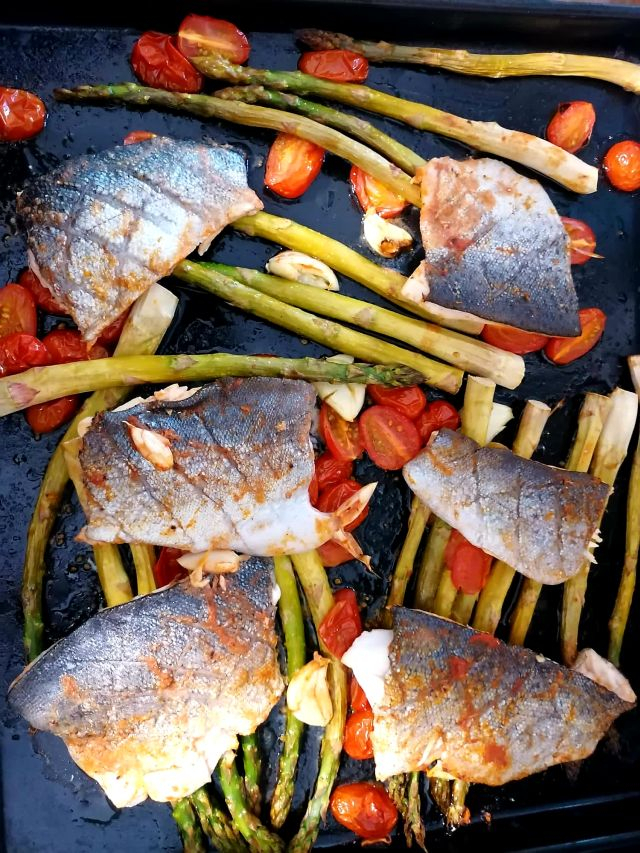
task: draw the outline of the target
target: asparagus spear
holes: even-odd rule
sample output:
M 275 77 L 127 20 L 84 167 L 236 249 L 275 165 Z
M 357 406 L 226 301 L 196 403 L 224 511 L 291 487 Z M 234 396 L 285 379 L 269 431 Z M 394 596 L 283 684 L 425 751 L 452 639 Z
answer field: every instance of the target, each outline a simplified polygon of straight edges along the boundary
M 613 486 L 618 472 L 625 458 L 635 425 L 638 411 L 638 395 L 616 387 L 610 396 L 611 405 L 595 450 L 590 469 L 591 474 L 610 486 Z M 577 654 L 579 624 L 585 597 L 591 560 L 586 562 L 578 573 L 564 583 L 561 625 L 561 645 L 563 660 L 568 665 L 572 665 Z
M 386 627 L 390 627 L 390 613 L 393 606 L 403 605 L 407 587 L 412 575 L 416 555 L 430 516 L 430 511 L 415 495 L 412 500 L 407 533 L 391 578 L 391 584 L 382 619 L 383 623 Z
M 391 117 L 418 129 L 434 132 L 457 140 L 469 146 L 522 164 L 548 177 L 569 189 L 582 193 L 591 193 L 597 189 L 598 169 L 587 165 L 577 158 L 545 140 L 525 133 L 504 128 L 493 122 L 474 121 L 450 114 L 425 104 L 411 102 L 359 84 L 337 83 L 298 72 L 272 71 L 235 65 L 218 55 L 193 58 L 194 64 L 204 75 L 234 83 L 263 85 L 269 88 L 294 92 L 301 95 L 313 95 L 337 101 Z
M 133 543 L 129 545 L 135 566 L 137 585 L 137 595 L 142 595 L 147 594 L 155 589 L 155 582 L 153 572 L 153 567 L 155 563 L 155 550 L 153 546 L 139 543 Z
M 261 104 L 302 114 L 318 122 L 335 128 L 360 140 L 371 148 L 379 152 L 409 175 L 414 175 L 417 169 L 428 162 L 412 150 L 365 120 L 347 113 L 302 98 L 296 95 L 264 88 L 263 86 L 228 87 L 216 92 L 216 97 L 253 104 Z
M 55 95 L 58 100 L 77 102 L 96 101 L 179 110 L 205 118 L 217 118 L 249 126 L 266 128 L 294 135 L 310 141 L 360 167 L 418 208 L 421 204 L 421 195 L 419 187 L 412 183 L 407 175 L 375 151 L 335 130 L 303 116 L 274 109 L 221 99 L 207 95 L 181 93 L 146 87 L 133 83 L 116 83 L 55 90 Z
M 496 78 L 537 75 L 586 77 L 610 82 L 636 94 L 640 94 L 640 68 L 633 62 L 605 57 L 559 53 L 499 54 L 483 54 L 471 53 L 466 50 L 394 45 L 384 42 L 372 42 L 355 40 L 345 35 L 318 30 L 310 29 L 297 32 L 296 37 L 314 49 L 337 48 L 353 50 L 376 62 L 387 62 L 421 64 L 442 68 L 463 74 Z
M 262 763 L 258 735 L 254 732 L 253 734 L 247 735 L 241 737 L 241 745 L 243 758 L 244 776 L 244 784 L 248 806 L 255 815 L 259 816 L 261 807 L 261 795 L 260 782 Z
M 207 849 L 207 845 L 206 840 L 195 814 L 192 806 L 188 799 L 182 799 L 174 804 L 172 810 L 172 815 L 177 825 L 183 845 L 184 853 L 206 853 Z
M 411 846 L 412 838 L 414 838 L 421 849 L 426 853 L 425 836 L 425 829 L 421 812 L 420 783 L 420 773 L 415 771 L 409 774 L 409 778 L 407 796 L 408 807 L 405 819 L 405 836 L 408 846 Z
M 255 270 L 212 263 L 204 265 L 290 305 L 360 327 L 384 336 L 394 338 L 436 357 L 463 370 L 491 379 L 504 387 L 512 389 L 520 384 L 524 376 L 524 362 L 521 356 L 509 353 L 470 337 L 354 298 L 285 279 Z
M 196 812 L 202 827 L 215 849 L 220 853 L 247 853 L 249 848 L 229 817 L 213 800 L 207 789 L 202 787 L 189 797 L 192 807 Z

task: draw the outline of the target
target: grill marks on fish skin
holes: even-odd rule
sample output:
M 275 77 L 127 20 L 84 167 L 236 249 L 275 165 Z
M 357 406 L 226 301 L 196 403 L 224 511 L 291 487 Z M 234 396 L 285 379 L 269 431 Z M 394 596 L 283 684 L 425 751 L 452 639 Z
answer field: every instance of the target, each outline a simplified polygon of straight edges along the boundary
M 217 145 L 160 137 L 75 159 L 29 183 L 19 195 L 17 209 L 27 229 L 31 267 L 67 309 L 87 340 L 93 340 L 141 294 L 198 246 L 206 244 L 234 219 L 260 210 L 263 204 L 247 185 L 245 159 L 239 152 Z
M 445 308 L 468 312 L 486 319 L 549 335 L 570 336 L 579 334 L 578 303 L 571 273 L 568 235 L 548 195 L 537 181 L 521 176 L 508 165 L 489 158 L 458 161 L 445 157 L 432 159 L 419 172 L 422 187 L 421 230 L 426 257 L 412 276 L 428 294 L 427 300 Z
M 393 639 L 389 650 L 391 667 L 385 679 L 384 700 L 374 708 L 373 744 L 377 777 L 382 780 L 398 773 L 429 769 L 433 763 L 440 760 L 442 770 L 464 781 L 498 786 L 554 765 L 588 757 L 617 716 L 635 706 L 592 680 L 521 647 L 508 646 L 488 635 L 431 614 L 399 607 L 393 609 Z
M 570 472 L 519 457 L 504 448 L 482 447 L 460 433 L 443 428 L 431 440 L 425 449 L 405 466 L 403 471 L 406 482 L 425 505 L 474 544 L 493 556 L 506 562 L 523 574 L 545 584 L 557 584 L 576 574 L 585 562 L 588 546 L 598 526 L 611 488 L 588 474 Z

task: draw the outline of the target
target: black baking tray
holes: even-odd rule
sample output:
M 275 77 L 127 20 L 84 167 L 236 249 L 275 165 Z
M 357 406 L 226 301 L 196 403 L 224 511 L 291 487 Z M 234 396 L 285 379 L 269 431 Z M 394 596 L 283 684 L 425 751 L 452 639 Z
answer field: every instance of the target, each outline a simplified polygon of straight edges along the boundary
M 230 17 L 251 36 L 253 65 L 294 69 L 299 51 L 291 33 L 297 26 L 322 26 L 358 35 L 491 51 L 576 50 L 639 60 L 640 9 L 635 3 L 509 2 L 505 0 L 321 2 L 171 4 L 172 9 L 114 2 L 107 4 L 0 7 L 0 83 L 36 90 L 51 110 L 45 132 L 28 144 L 0 147 L 0 283 L 13 279 L 25 264 L 25 241 L 14 220 L 14 194 L 28 176 L 54 167 L 61 159 L 116 144 L 129 130 L 142 129 L 189 138 L 206 137 L 239 145 L 247 154 L 250 184 L 264 197 L 267 211 L 292 217 L 367 252 L 360 239 L 360 215 L 347 188 L 348 165 L 329 155 L 319 179 L 299 202 L 287 202 L 262 191 L 263 162 L 273 134 L 176 115 L 56 104 L 50 95 L 54 86 L 132 79 L 127 57 L 139 29 L 174 30 L 188 10 Z M 26 530 L 44 468 L 61 434 L 34 439 L 21 415 L 1 419 L 2 466 L 0 480 L 0 653 L 2 661 L 2 838 L 9 853 L 87 851 L 172 851 L 181 848 L 167 806 L 148 803 L 130 810 L 114 811 L 94 784 L 71 763 L 61 742 L 48 735 L 31 733 L 4 705 L 5 687 L 23 666 L 19 591 Z M 523 851 L 640 849 L 640 715 L 635 711 L 622 717 L 593 757 L 578 766 L 558 767 L 501 789 L 473 787 L 468 801 L 474 817 L 470 826 L 449 833 L 425 798 L 429 850 L 461 853 L 468 850 Z M 640 247 L 638 240 L 638 196 L 615 193 L 602 178 L 597 195 L 581 198 L 543 181 L 560 213 L 588 220 L 598 236 L 598 251 L 606 257 L 574 270 L 581 306 L 600 305 L 610 317 L 604 339 L 590 355 L 573 365 L 557 369 L 537 355 L 527 357 L 527 379 L 515 393 L 499 392 L 496 398 L 520 408 L 527 396 L 565 404 L 553 415 L 538 457 L 555 464 L 566 456 L 581 397 L 586 390 L 608 391 L 617 383 L 630 387 L 623 356 L 639 351 L 638 310 Z M 639 98 L 604 83 L 573 78 L 532 78 L 492 81 L 423 69 L 387 66 L 371 68 L 371 85 L 472 118 L 490 120 L 541 135 L 557 103 L 581 98 L 594 102 L 598 117 L 592 140 L 580 156 L 597 165 L 613 140 L 640 136 Z M 274 352 L 284 355 L 326 355 L 327 351 L 170 281 L 182 298 L 178 316 L 165 342 L 164 351 Z M 374 619 L 405 532 L 409 496 L 398 474 L 383 475 L 369 462 L 359 462 L 356 473 L 361 481 L 382 480 L 361 536 L 379 574 L 367 574 L 354 563 L 330 571 L 332 583 L 354 585 L 370 619 Z M 76 503 L 69 496 L 50 542 L 45 593 L 49 641 L 68 633 L 102 604 L 89 550 L 73 540 L 80 523 Z M 623 470 L 604 524 L 598 565 L 591 574 L 581 642 L 606 651 L 607 623 L 617 586 L 623 548 L 627 466 Z M 533 647 L 557 659 L 559 589 L 545 589 L 528 642 Z M 227 231 L 210 252 L 218 260 L 260 267 L 275 250 L 271 245 Z M 469 152 L 459 144 L 374 117 L 373 121 L 426 156 L 465 157 Z M 295 826 L 314 778 L 318 742 L 309 734 L 301 765 L 291 826 Z M 635 599 L 621 665 L 636 689 L 640 686 L 638 654 L 640 606 Z M 317 846 L 341 848 L 356 842 L 329 818 Z M 343 761 L 342 779 L 371 778 L 371 763 Z M 264 751 L 273 754 L 281 719 L 276 711 L 263 731 Z M 377 301 L 375 296 L 349 280 L 341 281 L 344 292 Z M 406 269 L 416 264 L 416 253 L 398 263 Z

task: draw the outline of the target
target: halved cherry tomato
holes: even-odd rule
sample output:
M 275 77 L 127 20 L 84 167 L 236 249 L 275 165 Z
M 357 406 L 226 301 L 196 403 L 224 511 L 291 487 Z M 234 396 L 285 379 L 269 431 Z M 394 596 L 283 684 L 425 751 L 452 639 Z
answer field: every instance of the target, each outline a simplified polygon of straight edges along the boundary
M 325 402 L 321 406 L 319 422 L 319 431 L 330 453 L 340 462 L 347 462 L 357 459 L 362 453 L 363 448 L 357 423 L 347 421 Z
M 129 314 L 129 310 L 128 309 L 101 332 L 95 344 L 104 347 L 110 347 L 118 342 L 123 328 Z M 94 355 L 92 358 L 99 357 Z
M 350 679 L 349 688 L 349 703 L 352 711 L 371 710 L 371 707 L 364 691 L 353 674 L 352 674 Z
M 493 558 L 469 542 L 455 529 L 451 534 L 445 550 L 445 562 L 451 572 L 452 583 L 465 594 L 478 594 L 486 584 L 491 568 Z
M 171 91 L 190 93 L 198 93 L 202 87 L 203 80 L 202 76 L 176 46 L 175 37 L 154 31 L 148 31 L 143 34 L 134 45 L 131 56 L 131 65 L 137 77 L 146 85 Z
M 334 484 L 321 491 L 316 506 L 320 511 L 329 513 L 335 511 L 347 500 L 359 491 L 362 487 L 357 481 L 351 479 Z M 367 516 L 369 511 L 368 503 L 356 519 L 344 527 L 344 530 L 348 532 L 353 530 L 361 524 Z
M 350 169 L 350 181 L 352 189 L 363 211 L 366 212 L 370 207 L 374 207 L 377 213 L 384 218 L 391 218 L 400 214 L 407 205 L 406 200 L 387 187 L 381 182 L 355 165 Z
M 547 336 L 518 329 L 510 326 L 498 324 L 486 324 L 481 333 L 481 337 L 485 342 L 508 352 L 522 355 L 541 350 L 549 340 Z
M 336 458 L 329 452 L 326 451 L 316 459 L 315 468 L 315 472 L 317 479 L 318 487 L 321 491 L 331 486 L 351 478 L 353 469 L 353 465 L 351 461 L 343 461 Z
M 246 62 L 250 53 L 250 46 L 246 35 L 233 24 L 227 21 L 207 16 L 195 14 L 188 14 L 180 25 L 177 37 L 177 46 L 183 55 L 189 58 L 209 54 L 221 54 L 236 64 L 242 64 Z
M 372 782 L 357 782 L 340 785 L 333 790 L 330 800 L 331 812 L 336 821 L 363 838 L 373 840 L 383 840 L 392 832 L 398 820 L 398 811 L 390 796 L 381 784 Z
M 384 470 L 398 470 L 418 453 L 421 447 L 420 435 L 415 424 L 398 410 L 386 405 L 373 405 L 360 416 L 359 423 L 360 434 L 363 446 L 374 463 Z
M 399 411 L 410 419 L 415 420 L 427 406 L 427 397 L 419 386 L 392 388 L 380 385 L 368 385 L 367 390 L 374 403 L 389 406 Z
M 328 50 L 309 51 L 302 54 L 298 63 L 299 70 L 315 77 L 340 82 L 363 82 L 367 77 L 369 68 L 368 61 L 364 56 L 353 51 L 341 49 L 326 49 Z
M 163 547 L 153 568 L 154 579 L 157 587 L 161 588 L 176 580 L 186 577 L 189 572 L 176 561 L 185 553 L 181 550 L 169 547 Z
M 134 144 L 154 138 L 158 135 L 155 133 L 143 130 L 137 130 L 131 132 L 124 137 L 123 144 L 126 145 Z
M 270 148 L 267 160 L 264 180 L 265 186 L 280 196 L 289 199 L 297 198 L 305 192 L 317 176 L 321 168 L 324 158 L 324 149 L 314 143 L 290 134 L 279 133 Z
M 575 153 L 589 143 L 596 117 L 594 107 L 590 102 L 580 101 L 573 101 L 559 105 L 547 128 L 547 140 L 571 153 Z
M 351 758 L 362 760 L 373 758 L 373 747 L 371 741 L 371 733 L 373 729 L 373 714 L 370 708 L 369 710 L 360 710 L 351 714 L 346 721 L 344 737 L 344 750 Z
M 57 301 L 54 295 L 45 287 L 31 270 L 25 269 L 20 274 L 18 278 L 18 283 L 29 290 L 32 294 L 38 307 L 48 313 L 58 315 L 64 315 L 68 312 Z
M 19 89 L 4 87 L 0 87 L 0 141 L 7 142 L 21 141 L 32 137 L 43 129 L 46 118 L 46 108 L 42 100 L 33 93 Z
M 417 419 L 416 424 L 422 443 L 426 444 L 434 431 L 443 428 L 448 428 L 454 430 L 460 426 L 460 415 L 453 405 L 444 400 L 438 400 L 428 404 L 427 408 Z
M 82 361 L 108 357 L 107 349 L 98 344 L 91 347 L 83 340 L 79 331 L 67 329 L 56 329 L 45 336 L 42 341 L 50 354 L 52 363 L 59 364 L 78 361 Z
M 334 540 L 329 540 L 317 549 L 323 565 L 326 568 L 332 568 L 352 560 L 353 556 L 339 543 Z
M 605 172 L 611 184 L 617 189 L 630 192 L 640 189 L 640 143 L 632 140 L 624 140 L 613 145 L 606 153 L 603 163 Z
M 42 342 L 32 335 L 19 332 L 14 332 L 0 339 L 0 376 L 13 375 L 34 366 L 48 365 L 51 361 L 49 352 Z
M 34 432 L 39 434 L 49 432 L 56 429 L 71 419 L 80 407 L 80 397 L 76 395 L 70 395 L 58 399 L 28 407 L 25 412 L 26 420 Z
M 602 336 L 606 323 L 606 315 L 598 307 L 579 310 L 579 316 L 581 328 L 580 336 L 567 338 L 559 337 L 551 338 L 545 348 L 545 353 L 550 360 L 559 365 L 565 365 L 581 357 L 591 350 L 598 342 Z
M 330 652 L 337 658 L 341 658 L 354 641 L 362 632 L 362 624 L 355 592 L 351 589 L 345 588 L 337 591 L 334 595 L 334 605 L 322 621 L 318 629 L 318 636 Z
M 37 328 L 36 302 L 31 292 L 19 284 L 8 283 L 0 291 L 0 338 L 15 332 L 20 332 L 35 336 Z
M 570 238 L 570 263 L 573 265 L 580 265 L 586 263 L 590 258 L 594 257 L 594 253 L 596 246 L 596 237 L 592 229 L 584 221 L 567 217 L 561 217 L 562 222 Z
M 315 470 L 308 489 L 310 502 L 314 507 L 316 505 L 319 495 L 319 485 L 317 475 Z

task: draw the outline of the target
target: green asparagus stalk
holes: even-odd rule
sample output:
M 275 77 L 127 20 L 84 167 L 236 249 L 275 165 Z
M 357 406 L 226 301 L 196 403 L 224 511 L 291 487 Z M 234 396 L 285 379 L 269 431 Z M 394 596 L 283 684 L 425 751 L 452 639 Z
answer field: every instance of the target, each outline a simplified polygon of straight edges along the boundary
M 225 811 L 217 805 L 206 788 L 201 788 L 189 797 L 190 802 L 198 817 L 203 830 L 218 853 L 248 853 L 249 848 Z
M 412 845 L 412 839 L 415 839 L 420 848 L 426 853 L 425 836 L 425 828 L 421 812 L 420 781 L 420 773 L 415 771 L 409 774 L 409 778 L 407 794 L 407 813 L 405 817 L 405 838 L 409 847 Z
M 463 74 L 495 78 L 538 75 L 551 76 L 576 76 L 602 80 L 613 83 L 636 94 L 640 94 L 640 68 L 634 63 L 614 58 L 553 52 L 520 54 L 478 54 L 462 50 L 398 45 L 355 40 L 345 35 L 310 29 L 296 33 L 299 39 L 314 49 L 338 48 L 352 50 L 361 54 L 373 62 L 386 62 L 420 64 L 441 68 Z
M 155 550 L 153 546 L 139 543 L 133 543 L 129 546 L 132 554 L 136 575 L 137 585 L 137 595 L 144 595 L 152 592 L 155 588 L 155 582 L 153 573 L 153 569 L 155 562 Z
M 219 762 L 216 772 L 223 794 L 233 822 L 254 853 L 284 853 L 284 843 L 276 834 L 267 829 L 251 811 L 245 797 L 243 781 L 237 769 L 233 752 L 227 752 Z
M 522 164 L 579 193 L 590 193 L 596 191 L 598 173 L 596 169 L 547 141 L 525 133 L 504 128 L 493 122 L 474 121 L 448 113 L 425 104 L 411 102 L 359 84 L 337 83 L 307 75 L 301 72 L 273 71 L 234 65 L 222 56 L 194 57 L 194 63 L 202 73 L 213 78 L 241 84 L 258 84 L 272 89 L 289 91 L 302 95 L 311 95 L 337 101 L 399 120 L 415 128 L 453 138 L 469 146 Z
M 243 125 L 265 128 L 294 135 L 309 141 L 363 169 L 415 206 L 421 207 L 421 190 L 396 166 L 368 147 L 327 126 L 297 114 L 205 95 L 181 93 L 146 87 L 133 83 L 116 83 L 55 90 L 57 100 L 76 102 L 96 101 L 183 111 L 206 119 L 211 118 L 221 119 Z
M 207 845 L 206 840 L 192 806 L 188 799 L 183 799 L 174 804 L 172 811 L 172 815 L 178 827 L 183 846 L 184 853 L 206 853 L 207 849 Z
M 260 781 L 262 769 L 262 760 L 259 741 L 257 733 L 241 736 L 241 744 L 243 760 L 244 776 L 244 782 L 247 801 L 248 806 L 255 815 L 259 816 L 261 808 L 261 794 Z
M 391 609 L 404 603 L 405 596 L 407 587 L 412 575 L 417 552 L 430 516 L 430 511 L 415 495 L 412 501 L 406 536 L 393 572 L 391 583 L 382 619 L 385 626 L 389 628 L 391 620 Z
M 264 88 L 263 86 L 228 87 L 217 92 L 215 97 L 247 103 L 268 105 L 277 109 L 291 111 L 302 114 L 315 121 L 335 128 L 358 139 L 387 158 L 409 175 L 414 175 L 417 169 L 425 165 L 427 161 L 412 150 L 370 123 L 360 118 L 300 97 L 296 95 Z
M 418 571 L 415 592 L 415 605 L 418 609 L 433 611 L 435 607 L 435 601 L 438 591 L 444 565 L 444 553 L 452 529 L 441 519 L 435 518 L 430 528 L 427 541 Z

